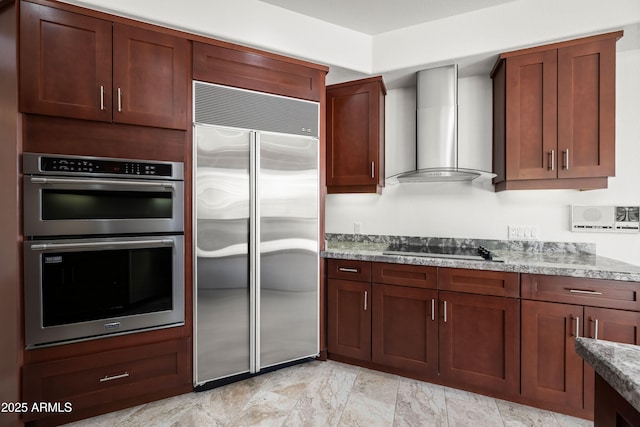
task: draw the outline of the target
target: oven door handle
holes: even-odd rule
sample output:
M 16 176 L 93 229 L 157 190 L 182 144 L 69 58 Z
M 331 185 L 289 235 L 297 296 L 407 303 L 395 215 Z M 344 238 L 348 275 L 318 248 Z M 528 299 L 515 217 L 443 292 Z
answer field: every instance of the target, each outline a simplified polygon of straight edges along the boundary
M 174 184 L 170 182 L 160 182 L 136 181 L 93 179 L 71 179 L 59 178 L 37 177 L 30 177 L 30 182 L 38 184 L 66 184 L 93 185 L 97 184 L 106 185 L 124 186 L 143 187 L 173 187 Z
M 65 249 L 90 249 L 116 247 L 128 247 L 132 248 L 139 247 L 144 247 L 144 248 L 160 246 L 169 246 L 174 244 L 174 241 L 170 239 L 152 239 L 148 240 L 136 240 L 122 241 L 100 242 L 59 243 L 52 243 L 34 244 L 30 246 L 30 249 L 34 251 L 41 251 Z

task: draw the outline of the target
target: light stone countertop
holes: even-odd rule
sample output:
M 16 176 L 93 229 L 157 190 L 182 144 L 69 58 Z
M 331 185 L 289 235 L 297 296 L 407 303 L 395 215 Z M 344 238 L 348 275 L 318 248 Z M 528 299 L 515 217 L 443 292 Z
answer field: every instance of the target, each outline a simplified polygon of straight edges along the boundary
M 637 410 L 640 411 L 640 346 L 612 342 L 581 337 L 575 339 L 575 347 L 577 352 L 585 361 L 589 363 L 602 378 Z
M 325 258 L 356 260 L 457 268 L 537 274 L 640 282 L 640 266 L 626 263 L 609 258 L 596 255 L 594 247 L 571 244 L 537 242 L 537 247 L 529 247 L 521 245 L 506 245 L 501 241 L 479 241 L 456 239 L 437 239 L 437 244 L 468 246 L 482 244 L 492 250 L 502 262 L 467 260 L 401 255 L 383 255 L 391 240 L 385 236 L 381 236 L 363 241 L 352 241 L 338 238 L 327 240 L 327 247 L 320 255 Z M 434 238 L 417 238 L 422 241 L 431 243 Z

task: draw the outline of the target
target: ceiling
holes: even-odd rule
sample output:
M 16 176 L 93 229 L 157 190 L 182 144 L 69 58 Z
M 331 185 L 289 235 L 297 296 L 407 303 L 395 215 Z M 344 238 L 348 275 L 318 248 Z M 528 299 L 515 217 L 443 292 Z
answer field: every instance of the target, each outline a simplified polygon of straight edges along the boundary
M 260 1 L 343 27 L 367 34 L 374 35 L 394 30 L 473 11 L 511 2 L 515 0 L 260 0 Z

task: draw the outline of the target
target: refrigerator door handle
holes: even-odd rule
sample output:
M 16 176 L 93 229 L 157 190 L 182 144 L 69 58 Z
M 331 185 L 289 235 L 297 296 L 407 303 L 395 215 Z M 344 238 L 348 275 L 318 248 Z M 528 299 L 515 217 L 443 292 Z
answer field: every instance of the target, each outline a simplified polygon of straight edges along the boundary
M 260 369 L 260 274 L 260 255 L 259 251 L 260 245 L 260 217 L 258 196 L 259 168 L 259 134 L 254 131 L 250 131 L 250 138 L 249 157 L 250 163 L 250 176 L 249 180 L 250 190 L 249 194 L 250 218 L 250 236 L 254 237 L 254 244 L 249 246 L 250 284 L 249 283 L 250 295 L 250 373 L 257 373 Z

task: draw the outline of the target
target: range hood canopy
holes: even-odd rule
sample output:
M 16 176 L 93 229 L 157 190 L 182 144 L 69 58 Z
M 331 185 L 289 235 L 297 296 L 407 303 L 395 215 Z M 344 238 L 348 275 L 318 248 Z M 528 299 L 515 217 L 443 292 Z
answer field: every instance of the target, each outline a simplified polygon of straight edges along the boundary
M 458 75 L 458 68 L 456 64 L 447 66 L 419 71 L 417 75 L 417 97 L 416 170 L 396 175 L 390 179 L 400 182 L 432 182 L 455 181 L 471 181 L 479 178 L 486 180 L 493 178 L 495 174 L 480 170 L 468 168 L 459 168 L 458 163 L 457 89 Z

